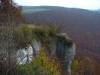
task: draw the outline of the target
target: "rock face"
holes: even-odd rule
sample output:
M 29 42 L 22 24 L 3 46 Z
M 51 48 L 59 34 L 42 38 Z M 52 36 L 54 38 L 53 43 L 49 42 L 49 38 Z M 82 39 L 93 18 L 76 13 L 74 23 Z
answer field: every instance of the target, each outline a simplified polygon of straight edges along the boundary
M 50 55 L 48 56 L 55 57 L 59 60 L 59 62 L 61 65 L 62 72 L 63 74 L 61 75 L 67 75 L 65 74 L 71 75 L 71 64 L 73 59 L 75 55 L 75 48 L 76 50 L 75 45 L 70 38 L 69 39 L 65 33 L 59 33 L 61 34 L 57 34 L 56 37 L 54 37 L 49 40 L 49 44 L 51 48 L 50 47 L 51 51 L 51 52 L 48 51 L 48 47 L 46 52 Z M 25 49 L 25 48 L 22 49 L 17 52 L 17 54 L 19 57 L 18 56 L 18 61 L 20 61 L 20 64 L 26 64 L 27 62 L 31 62 L 33 58 L 34 59 L 38 54 L 39 53 L 39 49 L 40 51 L 42 47 L 43 49 L 42 45 L 43 46 L 41 42 L 36 40 L 34 40 L 32 44 L 33 45 L 31 45 Z
M 57 39 L 56 48 L 56 52 L 55 53 L 57 57 L 58 58 L 61 65 L 62 71 L 63 71 L 63 75 L 67 75 L 65 74 L 70 75 L 71 75 L 71 64 L 73 59 L 75 55 L 75 48 L 76 50 L 75 45 L 69 37 L 68 38 L 66 34 L 60 34 L 56 37 L 59 37 Z
M 33 55 L 33 50 L 32 46 L 29 46 L 29 47 L 21 49 L 18 50 L 17 55 L 17 59 L 19 64 L 23 64 L 30 63 L 32 61 Z

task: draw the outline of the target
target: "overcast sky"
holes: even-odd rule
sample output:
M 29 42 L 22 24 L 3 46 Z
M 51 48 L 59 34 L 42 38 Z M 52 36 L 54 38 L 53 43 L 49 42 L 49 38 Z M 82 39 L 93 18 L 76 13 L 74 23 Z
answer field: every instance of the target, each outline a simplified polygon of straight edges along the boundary
M 93 10 L 98 9 L 100 9 L 100 0 L 14 0 L 17 4 L 25 6 L 47 6 L 45 5 L 52 6 L 61 6 L 65 7 L 78 8 L 89 9 Z

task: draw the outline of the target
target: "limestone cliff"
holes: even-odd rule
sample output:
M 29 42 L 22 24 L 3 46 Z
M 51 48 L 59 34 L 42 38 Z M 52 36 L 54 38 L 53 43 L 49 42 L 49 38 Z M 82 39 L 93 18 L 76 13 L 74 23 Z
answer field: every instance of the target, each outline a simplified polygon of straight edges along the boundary
M 50 58 L 57 58 L 58 62 L 60 63 L 63 75 L 67 75 L 65 74 L 71 75 L 71 64 L 73 59 L 75 55 L 75 48 L 76 50 L 75 44 L 68 36 L 66 33 L 56 33 L 55 35 L 51 37 L 51 36 L 48 37 L 43 40 L 46 40 L 46 43 L 45 43 L 39 39 L 37 41 L 37 38 L 33 40 L 31 44 L 25 48 L 23 48 L 19 49 L 17 53 L 18 59 L 19 62 L 20 60 L 20 64 L 24 64 L 28 63 L 32 61 L 32 58 L 34 61 L 36 56 L 37 57 L 39 53 L 39 50 L 41 50 L 41 48 L 45 48 L 45 50 L 47 54 Z

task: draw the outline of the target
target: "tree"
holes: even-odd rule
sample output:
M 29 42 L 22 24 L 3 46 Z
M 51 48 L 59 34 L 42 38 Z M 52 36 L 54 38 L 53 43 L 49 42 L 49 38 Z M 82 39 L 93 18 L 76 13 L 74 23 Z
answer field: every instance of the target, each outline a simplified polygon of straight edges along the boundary
M 14 4 L 12 0 L 0 0 L 0 67 L 2 64 L 2 67 L 0 69 L 0 75 L 15 75 L 14 73 L 16 62 L 16 44 L 14 40 L 14 32 L 17 20 L 20 16 L 21 14 L 19 8 L 18 9 L 15 5 L 14 7 Z
M 91 60 L 91 58 L 85 57 L 84 57 L 79 61 L 79 65 L 78 74 L 81 75 L 95 75 L 94 72 L 95 70 L 94 61 Z
M 32 28 L 29 27 L 29 26 L 23 25 L 25 26 L 22 26 L 18 28 L 16 28 L 14 37 L 16 37 L 14 39 L 16 43 L 18 48 L 24 48 L 32 44 L 33 39 L 32 35 L 33 37 L 32 32 Z
M 13 22 L 20 21 L 21 20 L 22 21 L 21 9 L 21 8 L 16 5 L 12 0 L 0 0 L 0 16 L 1 20 L 0 18 L 1 21 L 0 22 L 6 22 L 10 21 L 12 22 L 15 21 Z

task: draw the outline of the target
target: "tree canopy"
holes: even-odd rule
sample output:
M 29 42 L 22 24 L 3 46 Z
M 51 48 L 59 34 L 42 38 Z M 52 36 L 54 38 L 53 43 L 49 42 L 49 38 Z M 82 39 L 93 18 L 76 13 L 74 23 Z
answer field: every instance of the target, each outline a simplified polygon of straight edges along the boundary
M 13 0 L 0 0 L 0 22 L 4 22 L 9 20 L 14 21 L 12 20 L 19 21 L 22 19 L 21 12 L 21 8 L 14 3 Z

